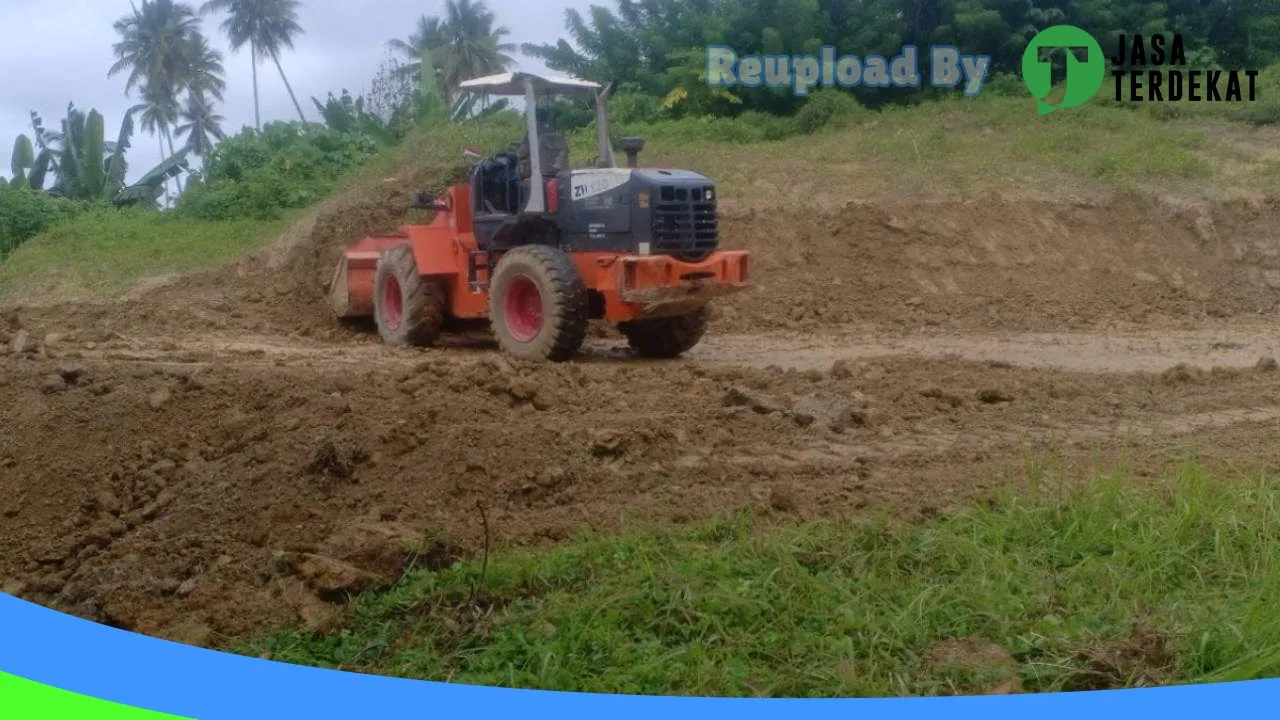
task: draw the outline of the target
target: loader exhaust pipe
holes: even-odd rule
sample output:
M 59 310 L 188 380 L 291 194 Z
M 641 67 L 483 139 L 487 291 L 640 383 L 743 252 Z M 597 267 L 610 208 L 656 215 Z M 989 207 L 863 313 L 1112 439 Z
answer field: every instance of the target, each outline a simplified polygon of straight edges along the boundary
M 627 167 L 633 169 L 638 167 L 637 161 L 638 155 L 645 148 L 645 140 L 639 137 L 629 136 L 621 139 L 620 146 L 627 155 Z

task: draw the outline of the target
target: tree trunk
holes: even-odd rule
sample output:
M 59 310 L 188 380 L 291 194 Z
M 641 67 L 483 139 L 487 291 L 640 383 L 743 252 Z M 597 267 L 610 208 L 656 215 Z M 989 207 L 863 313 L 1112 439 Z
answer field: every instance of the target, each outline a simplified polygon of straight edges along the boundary
M 167 125 L 164 130 L 169 146 L 169 153 L 172 158 L 175 154 L 174 147 L 172 138 L 172 134 Z M 178 190 L 179 197 L 184 191 L 182 180 L 180 175 L 175 175 L 174 177 Z
M 253 76 L 254 110 L 255 108 L 255 127 L 260 132 L 262 128 L 261 123 L 260 111 L 259 90 L 257 67 L 258 58 L 256 49 L 256 45 L 251 39 L 251 57 Z
M 276 66 L 302 122 L 305 123 L 306 119 L 301 106 L 298 101 L 294 92 L 282 68 L 282 66 L 277 56 L 273 53 L 272 58 Z
M 162 163 L 166 160 L 165 153 L 164 136 L 157 127 L 156 132 L 158 140 L 160 155 L 160 162 Z M 168 175 L 166 175 L 165 179 L 166 207 L 168 204 L 169 196 L 171 188 Z

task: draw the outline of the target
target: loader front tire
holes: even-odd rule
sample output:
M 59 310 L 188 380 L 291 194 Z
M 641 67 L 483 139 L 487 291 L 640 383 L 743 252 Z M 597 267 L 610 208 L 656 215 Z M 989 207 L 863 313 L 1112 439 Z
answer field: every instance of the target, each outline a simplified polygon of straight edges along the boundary
M 433 345 L 438 337 L 444 321 L 446 303 L 444 291 L 439 281 L 420 275 L 411 247 L 406 244 L 389 249 L 380 257 L 375 271 L 374 290 L 374 314 L 379 334 L 386 343 L 398 346 L 423 347 Z
M 559 362 L 567 360 L 577 352 L 585 340 L 588 329 L 588 295 L 579 271 L 567 254 L 555 248 L 537 245 L 517 247 L 506 253 L 497 264 L 490 285 L 490 318 L 494 333 L 502 350 L 516 359 Z
M 710 306 L 704 305 L 691 313 L 679 316 L 638 320 L 620 323 L 619 329 L 627 339 L 631 347 L 642 357 L 654 359 L 669 359 L 678 357 L 698 344 L 705 334 L 710 317 Z

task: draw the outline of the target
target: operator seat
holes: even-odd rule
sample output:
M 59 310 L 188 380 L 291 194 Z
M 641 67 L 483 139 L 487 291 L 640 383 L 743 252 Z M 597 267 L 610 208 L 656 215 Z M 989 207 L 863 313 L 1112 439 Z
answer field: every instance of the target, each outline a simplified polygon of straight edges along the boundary
M 550 127 L 540 125 L 539 130 L 541 174 L 545 178 L 551 178 L 571 169 L 569 162 L 569 150 L 568 143 L 564 136 L 553 131 Z M 518 154 L 518 169 L 521 180 L 529 180 L 532 176 L 532 171 L 528 137 L 526 136 L 521 144 Z

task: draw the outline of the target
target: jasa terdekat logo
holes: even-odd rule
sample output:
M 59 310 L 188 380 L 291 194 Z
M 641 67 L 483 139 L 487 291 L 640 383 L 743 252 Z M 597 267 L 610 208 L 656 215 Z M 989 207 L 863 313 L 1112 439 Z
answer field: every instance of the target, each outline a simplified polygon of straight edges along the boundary
M 1080 105 L 1096 95 L 1103 87 L 1109 59 L 1116 101 L 1143 102 L 1254 102 L 1257 96 L 1256 81 L 1258 70 L 1190 69 L 1182 35 L 1119 35 L 1116 53 L 1108 59 L 1103 56 L 1102 47 L 1094 37 L 1078 26 L 1060 25 L 1047 28 L 1033 38 L 1024 53 L 1022 67 L 1024 83 L 1036 98 L 1039 115 Z M 1050 102 L 1053 69 L 1052 54 L 1059 51 L 1065 54 L 1065 94 L 1055 103 Z

